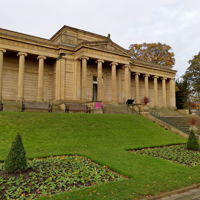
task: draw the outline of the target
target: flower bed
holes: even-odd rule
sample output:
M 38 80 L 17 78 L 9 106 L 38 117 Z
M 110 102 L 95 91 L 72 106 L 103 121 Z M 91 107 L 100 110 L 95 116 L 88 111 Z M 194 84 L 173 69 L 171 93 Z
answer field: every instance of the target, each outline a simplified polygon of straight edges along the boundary
M 28 161 L 28 168 L 25 172 L 16 174 L 6 174 L 3 170 L 3 163 L 0 164 L 0 199 L 14 199 L 18 198 L 23 199 L 33 199 L 40 196 L 51 196 L 52 194 L 59 193 L 66 191 L 70 191 L 82 188 L 89 186 L 126 179 L 124 177 L 110 170 L 106 167 L 94 163 L 90 160 L 83 157 L 75 156 L 58 156 L 56 157 L 52 157 L 39 159 L 35 159 L 31 161 Z

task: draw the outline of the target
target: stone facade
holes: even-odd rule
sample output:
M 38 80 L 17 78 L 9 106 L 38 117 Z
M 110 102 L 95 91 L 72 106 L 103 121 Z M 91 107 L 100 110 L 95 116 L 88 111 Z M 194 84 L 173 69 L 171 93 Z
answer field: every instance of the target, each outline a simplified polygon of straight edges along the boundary
M 162 107 L 175 108 L 175 83 L 174 79 L 176 71 L 167 66 L 162 66 L 137 60 L 130 61 L 131 56 L 128 51 L 111 41 L 110 38 L 70 27 L 64 25 L 53 37 L 48 40 L 3 29 L 0 29 L 0 100 L 32 101 L 61 102 L 75 101 L 80 102 L 101 101 L 105 103 L 125 103 L 128 98 L 135 99 L 136 104 L 142 103 L 143 96 L 150 97 L 149 107 Z

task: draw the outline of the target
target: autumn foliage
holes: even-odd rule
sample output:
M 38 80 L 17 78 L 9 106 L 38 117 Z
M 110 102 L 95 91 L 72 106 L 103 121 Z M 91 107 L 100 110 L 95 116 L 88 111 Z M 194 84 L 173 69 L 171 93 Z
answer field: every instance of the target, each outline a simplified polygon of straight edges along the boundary
M 168 52 L 173 49 L 168 45 L 164 44 L 160 43 L 151 43 L 135 44 L 131 44 L 129 48 L 130 53 L 132 54 L 132 58 L 133 60 L 136 59 L 162 65 L 165 65 L 173 67 L 174 63 L 175 65 L 175 60 L 174 56 L 175 56 L 173 52 Z
M 197 122 L 196 118 L 194 117 L 193 116 L 190 120 L 191 125 L 193 125 L 194 126 Z
M 143 102 L 146 106 L 150 101 L 151 100 L 147 97 L 144 97 Z
M 191 102 L 190 106 L 194 109 L 196 107 L 196 103 L 195 102 Z

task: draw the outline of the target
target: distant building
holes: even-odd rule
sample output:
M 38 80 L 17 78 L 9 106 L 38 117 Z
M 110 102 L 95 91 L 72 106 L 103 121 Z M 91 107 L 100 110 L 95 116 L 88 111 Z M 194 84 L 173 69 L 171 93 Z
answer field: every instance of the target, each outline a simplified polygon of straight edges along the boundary
M 0 99 L 6 100 L 29 101 L 67 102 L 70 101 L 84 102 L 95 101 L 101 101 L 105 103 L 125 103 L 128 98 L 135 99 L 135 103 L 141 103 L 144 96 L 150 97 L 151 102 L 148 104 L 152 107 L 166 107 L 175 108 L 175 83 L 174 79 L 176 71 L 172 70 L 171 67 L 158 65 L 136 60 L 130 62 L 131 56 L 128 51 L 110 40 L 109 36 L 107 37 L 81 30 L 67 26 L 63 26 L 55 35 L 49 39 L 45 39 L 3 29 L 0 29 Z

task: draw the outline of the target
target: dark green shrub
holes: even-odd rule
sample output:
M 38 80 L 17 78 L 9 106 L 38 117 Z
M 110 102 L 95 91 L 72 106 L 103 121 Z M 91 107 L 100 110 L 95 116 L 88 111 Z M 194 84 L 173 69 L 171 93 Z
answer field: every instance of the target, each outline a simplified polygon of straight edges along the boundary
M 199 144 L 197 139 L 195 135 L 193 130 L 191 130 L 190 133 L 189 138 L 187 143 L 186 148 L 190 150 L 198 150 L 199 148 Z
M 13 173 L 22 172 L 27 169 L 27 162 L 25 149 L 24 149 L 22 141 L 21 136 L 18 132 L 17 135 L 15 139 L 12 144 L 11 148 L 7 157 L 5 161 L 4 168 L 4 170 L 8 173 Z

